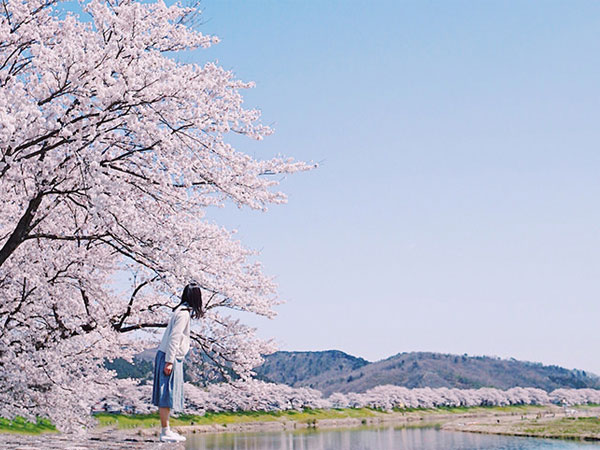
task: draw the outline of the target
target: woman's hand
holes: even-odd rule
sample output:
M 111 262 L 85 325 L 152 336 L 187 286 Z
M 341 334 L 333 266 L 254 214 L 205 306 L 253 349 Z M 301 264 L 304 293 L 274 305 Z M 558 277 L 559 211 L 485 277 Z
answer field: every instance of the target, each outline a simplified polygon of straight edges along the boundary
M 173 366 L 173 363 L 167 362 L 169 363 L 166 363 L 163 370 L 164 374 L 168 376 L 171 374 Z

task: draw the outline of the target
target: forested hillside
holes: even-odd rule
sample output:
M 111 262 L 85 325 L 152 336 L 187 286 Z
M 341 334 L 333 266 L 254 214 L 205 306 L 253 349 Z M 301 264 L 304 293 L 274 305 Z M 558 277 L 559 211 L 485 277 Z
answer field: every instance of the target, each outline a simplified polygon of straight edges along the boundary
M 287 384 L 291 386 L 302 385 L 306 381 L 317 377 L 325 380 L 344 377 L 349 373 L 370 364 L 367 360 L 336 350 L 327 351 L 306 351 L 298 352 L 280 351 L 266 357 L 263 365 L 256 369 L 258 378 L 273 382 Z
M 513 359 L 501 359 L 492 357 L 459 355 L 421 352 L 401 353 L 383 360 L 363 365 L 352 370 L 334 372 L 320 368 L 321 373 L 304 378 L 299 377 L 295 370 L 296 366 L 310 366 L 313 360 L 304 356 L 305 352 L 290 352 L 296 354 L 295 358 L 287 352 L 282 356 L 279 352 L 266 357 L 266 363 L 256 371 L 268 380 L 273 374 L 272 367 L 277 367 L 279 371 L 277 375 L 278 381 L 297 387 L 306 386 L 320 390 L 326 395 L 336 392 L 363 392 L 378 385 L 390 384 L 412 388 L 419 387 L 444 387 L 467 388 L 492 387 L 503 389 L 519 386 L 524 387 L 535 387 L 550 391 L 561 387 L 578 388 L 600 388 L 600 380 L 597 376 L 578 370 L 570 370 L 556 366 L 546 366 L 539 363 L 524 362 Z M 343 361 L 353 357 L 340 352 L 339 360 Z M 310 367 L 306 367 L 301 373 L 311 373 Z M 331 367 L 336 367 L 337 361 L 331 360 Z
M 491 357 L 418 352 L 402 353 L 373 363 L 337 350 L 312 352 L 308 351 L 298 352 L 281 351 L 266 356 L 264 364 L 256 369 L 258 379 L 299 387 L 306 386 L 320 390 L 326 396 L 334 392 L 362 392 L 379 385 L 389 384 L 408 387 L 445 387 L 468 388 L 493 387 L 503 389 L 514 387 L 535 387 L 550 391 L 560 388 L 600 388 L 600 378 L 581 370 L 570 370 L 557 366 L 547 366 L 543 364 Z M 133 364 L 119 359 L 106 363 L 107 367 L 116 370 L 119 377 L 143 378 L 150 379 L 155 350 L 149 349 L 136 356 Z

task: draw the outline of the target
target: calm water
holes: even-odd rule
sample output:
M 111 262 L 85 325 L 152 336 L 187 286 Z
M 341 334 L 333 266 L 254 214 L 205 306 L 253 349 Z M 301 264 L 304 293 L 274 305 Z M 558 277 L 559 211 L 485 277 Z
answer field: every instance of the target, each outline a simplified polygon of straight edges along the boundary
M 351 450 L 524 450 L 553 450 L 600 449 L 600 444 L 543 439 L 487 435 L 444 431 L 433 429 L 411 429 L 395 427 L 343 429 L 320 431 L 301 431 L 258 433 L 239 433 L 206 435 L 196 434 L 187 435 L 186 449 L 209 450 Z

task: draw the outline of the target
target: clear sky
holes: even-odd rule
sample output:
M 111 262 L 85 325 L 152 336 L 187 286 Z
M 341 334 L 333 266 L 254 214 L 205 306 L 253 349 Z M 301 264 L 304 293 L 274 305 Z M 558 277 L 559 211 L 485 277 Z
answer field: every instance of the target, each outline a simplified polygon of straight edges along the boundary
M 262 108 L 264 122 L 273 125 L 277 133 L 260 143 L 236 141 L 240 149 L 262 157 L 278 152 L 321 163 L 320 169 L 284 179 L 282 187 L 289 195 L 289 203 L 263 214 L 232 209 L 211 216 L 238 231 L 243 242 L 261 251 L 266 271 L 276 276 L 285 300 L 275 320 L 250 320 L 264 336 L 273 336 L 284 350 L 339 349 L 374 361 L 403 351 L 433 351 L 510 357 L 599 372 L 600 290 L 600 3 L 593 1 L 482 2 L 440 1 L 239 1 L 205 0 L 202 30 L 219 36 L 223 41 L 211 50 L 197 53 L 197 61 L 216 59 L 244 80 L 255 80 L 258 86 L 246 95 L 248 105 Z
M 259 143 L 236 139 L 237 148 L 261 158 L 280 153 L 321 163 L 319 169 L 284 179 L 281 188 L 289 194 L 289 204 L 271 208 L 267 214 L 234 209 L 211 212 L 211 218 L 239 231 L 240 238 L 250 247 L 261 250 L 266 272 L 275 276 L 285 301 L 274 320 L 247 318 L 263 337 L 274 337 L 283 350 L 315 350 L 338 349 L 373 361 L 404 351 L 429 351 L 509 357 L 599 372 L 600 289 L 600 3 L 596 1 L 455 1 L 205 0 L 202 31 L 220 36 L 221 44 L 188 57 L 195 61 L 217 60 L 244 80 L 254 80 L 258 87 L 246 93 L 247 104 L 263 110 L 263 121 L 274 126 L 276 134 Z

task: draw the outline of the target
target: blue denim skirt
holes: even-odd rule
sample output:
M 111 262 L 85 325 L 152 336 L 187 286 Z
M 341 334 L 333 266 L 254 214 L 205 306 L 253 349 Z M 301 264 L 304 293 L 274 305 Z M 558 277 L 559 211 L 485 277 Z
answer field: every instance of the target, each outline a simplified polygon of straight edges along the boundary
M 152 398 L 152 403 L 157 406 L 170 408 L 174 411 L 182 412 L 184 404 L 183 379 L 183 360 L 174 360 L 172 371 L 169 376 L 165 375 L 163 370 L 165 365 L 165 352 L 159 350 L 156 354 L 154 364 L 154 374 Z

